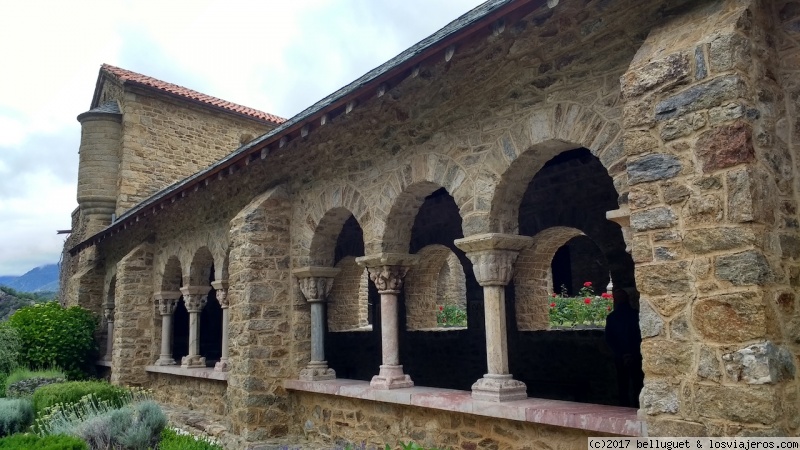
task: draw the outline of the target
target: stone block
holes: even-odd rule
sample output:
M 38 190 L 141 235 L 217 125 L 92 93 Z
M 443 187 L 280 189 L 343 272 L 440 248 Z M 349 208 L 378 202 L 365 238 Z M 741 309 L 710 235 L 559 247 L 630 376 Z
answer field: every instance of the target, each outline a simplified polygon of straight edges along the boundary
M 727 181 L 728 198 L 727 207 L 727 219 L 732 222 L 751 222 L 755 221 L 773 224 L 776 207 L 777 189 L 770 182 L 766 174 L 756 169 L 749 168 L 734 170 L 727 173 Z
M 649 153 L 657 151 L 661 148 L 661 143 L 649 131 L 643 130 L 631 130 L 625 132 L 623 135 L 623 140 L 625 152 L 628 155 L 635 155 L 645 153 Z
M 657 418 L 657 420 L 648 421 L 648 436 L 655 437 L 693 436 L 701 437 L 708 436 L 708 430 L 704 424 L 686 420 Z
M 711 79 L 700 84 L 690 87 L 659 102 L 655 107 L 655 120 L 666 120 L 692 112 L 710 108 L 745 96 L 747 92 L 744 80 L 738 75 L 728 75 Z
M 662 318 L 651 306 L 648 300 L 640 299 L 639 319 L 639 323 L 641 335 L 642 338 L 654 337 L 660 334 L 663 328 L 664 323 Z
M 774 387 L 770 386 L 749 386 L 698 385 L 696 389 L 695 402 L 696 409 L 700 416 L 712 419 L 720 419 L 743 423 L 760 423 L 766 425 L 773 424 L 781 417 L 778 399 Z
M 793 379 L 796 370 L 793 357 L 790 351 L 783 347 L 778 347 L 768 341 L 762 343 L 754 344 L 733 352 L 724 354 L 723 357 L 724 365 L 727 376 L 731 381 L 742 382 L 749 384 L 774 384 L 787 379 Z
M 747 285 L 763 285 L 774 278 L 773 273 L 766 258 L 761 252 L 754 250 L 751 250 L 729 255 L 717 257 L 715 263 L 715 275 L 718 279 L 729 281 L 736 286 Z
M 621 79 L 623 96 L 629 99 L 657 89 L 668 86 L 673 86 L 686 80 L 691 72 L 691 68 L 688 55 L 680 53 L 676 53 L 648 63 L 633 70 L 626 72 Z
M 698 361 L 698 376 L 704 379 L 717 382 L 720 382 L 722 378 L 722 372 L 720 369 L 720 361 L 713 349 L 707 346 L 701 346 Z
M 742 292 L 701 298 L 694 303 L 692 309 L 692 324 L 701 337 L 710 342 L 729 343 L 743 342 L 755 339 L 763 338 L 766 333 L 766 315 L 761 294 L 753 292 Z
M 690 189 L 686 186 L 682 184 L 676 183 L 668 183 L 663 186 L 663 194 L 664 202 L 668 204 L 673 204 L 682 202 L 688 198 L 691 194 Z
M 690 282 L 688 272 L 688 265 L 683 262 L 671 263 L 666 263 L 637 266 L 635 275 L 640 292 L 645 295 L 654 296 L 673 294 L 682 294 L 690 291 Z
M 700 129 L 706 126 L 707 122 L 705 115 L 700 112 L 696 112 L 664 121 L 660 134 L 663 141 L 670 141 L 687 136 Z
M 708 110 L 709 124 L 713 126 L 717 125 L 743 117 L 745 114 L 745 107 L 737 102 L 731 102 Z
M 709 64 L 710 68 L 713 73 L 719 73 L 728 71 L 739 68 L 745 69 L 749 68 L 752 63 L 751 53 L 751 43 L 748 38 L 736 32 L 717 36 L 709 43 Z
M 740 120 L 732 124 L 716 127 L 700 135 L 695 146 L 695 151 L 702 165 L 703 171 L 707 173 L 740 164 L 752 162 L 755 158 L 755 152 L 752 139 L 752 125 L 744 121 Z
M 664 413 L 673 414 L 678 413 L 680 409 L 679 394 L 679 386 L 662 380 L 651 380 L 647 379 L 640 394 L 640 402 L 642 410 L 649 415 L 656 415 Z
M 649 155 L 633 160 L 629 160 L 627 164 L 628 178 L 629 185 L 672 178 L 679 174 L 682 167 L 679 159 L 671 155 L 658 153 Z
M 686 230 L 683 235 L 683 245 L 689 251 L 696 254 L 704 254 L 719 251 L 730 250 L 754 244 L 756 239 L 752 229 L 744 227 L 723 227 L 719 228 L 707 228 Z
M 677 222 L 677 217 L 673 211 L 667 207 L 658 207 L 631 213 L 631 226 L 636 231 L 643 231 L 673 227 Z
M 688 375 L 693 362 L 693 354 L 690 344 L 662 339 L 645 339 L 642 343 L 641 348 L 643 359 L 643 370 L 647 376 L 680 377 L 684 375 Z

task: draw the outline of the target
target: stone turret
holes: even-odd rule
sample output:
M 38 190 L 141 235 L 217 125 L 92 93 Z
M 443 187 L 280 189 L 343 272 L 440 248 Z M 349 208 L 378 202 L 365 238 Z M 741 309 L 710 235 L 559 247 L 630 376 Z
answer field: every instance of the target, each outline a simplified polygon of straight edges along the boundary
M 122 131 L 121 121 L 122 115 L 116 101 L 111 101 L 78 116 L 78 121 L 82 124 L 77 200 L 86 225 L 85 236 L 89 236 L 101 230 L 110 224 L 116 207 L 118 178 L 120 163 L 120 151 Z

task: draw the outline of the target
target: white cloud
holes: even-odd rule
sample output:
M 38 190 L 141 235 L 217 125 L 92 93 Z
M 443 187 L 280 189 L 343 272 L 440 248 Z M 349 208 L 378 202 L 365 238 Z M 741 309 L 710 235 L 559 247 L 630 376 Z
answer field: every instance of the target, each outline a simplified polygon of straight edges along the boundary
M 89 108 L 100 64 L 112 64 L 288 118 L 432 33 L 479 3 L 475 0 L 411 0 L 387 2 L 368 0 L 295 0 L 288 2 L 185 0 L 128 0 L 64 2 L 34 0 L 4 4 L 0 22 L 0 50 L 5 68 L 0 85 L 0 215 L 3 232 L 0 242 L 0 275 L 20 274 L 38 265 L 58 261 L 64 238 L 55 234 L 55 230 L 69 228 L 71 211 L 76 207 L 77 150 L 81 132 L 75 117 Z

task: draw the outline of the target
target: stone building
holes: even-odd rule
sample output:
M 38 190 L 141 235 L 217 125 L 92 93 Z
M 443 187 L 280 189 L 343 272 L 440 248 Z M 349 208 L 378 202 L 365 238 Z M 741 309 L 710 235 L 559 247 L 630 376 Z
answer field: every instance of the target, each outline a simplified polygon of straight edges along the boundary
M 800 2 L 793 0 L 491 0 L 288 121 L 111 66 L 102 67 L 90 110 L 78 117 L 83 127 L 77 208 L 62 268 L 62 302 L 82 305 L 101 314 L 112 382 L 151 387 L 161 401 L 209 416 L 232 449 L 261 442 L 299 442 L 311 449 L 346 441 L 378 445 L 403 441 L 457 448 L 583 448 L 592 435 L 799 435 L 797 358 L 800 340 L 798 203 L 799 186 Z M 603 286 L 611 278 L 616 286 L 638 290 L 644 376 L 639 409 L 614 406 L 614 368 L 600 330 L 552 330 L 547 322 L 548 295 L 561 283 L 569 289 L 587 279 Z M 467 327 L 436 328 L 435 313 L 444 304 L 462 304 L 467 312 Z

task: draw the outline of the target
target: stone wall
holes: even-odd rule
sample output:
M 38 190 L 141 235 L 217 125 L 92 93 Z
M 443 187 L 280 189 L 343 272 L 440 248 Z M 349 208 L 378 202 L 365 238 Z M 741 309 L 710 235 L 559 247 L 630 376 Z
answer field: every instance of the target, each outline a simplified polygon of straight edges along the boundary
M 176 405 L 193 410 L 202 411 L 211 415 L 224 416 L 230 409 L 229 400 L 226 394 L 227 390 L 227 383 L 223 381 L 187 377 L 161 373 L 148 373 L 148 388 L 152 390 L 157 401 L 172 405 Z
M 133 206 L 165 187 L 205 168 L 227 155 L 247 141 L 272 129 L 275 125 L 244 117 L 215 111 L 148 90 L 129 87 L 122 88 L 108 79 L 101 95 L 107 101 L 118 100 L 122 114 L 122 144 L 117 192 L 117 202 L 116 215 L 120 215 Z
M 589 432 L 501 419 L 488 419 L 483 417 L 422 408 L 299 392 L 293 392 L 292 397 L 292 407 L 294 418 L 291 433 L 305 438 L 308 442 L 308 448 L 321 448 L 348 443 L 380 448 L 387 444 L 394 448 L 401 442 L 413 441 L 426 447 L 455 448 L 467 450 L 489 449 L 529 450 L 542 448 L 557 449 L 577 449 L 586 447 L 587 437 L 601 435 L 597 432 Z
M 327 308 L 328 318 L 328 330 L 335 332 L 362 329 L 368 325 L 368 310 L 369 306 L 368 291 L 369 279 L 366 270 L 358 265 L 353 256 L 347 256 L 339 261 L 335 266 L 341 270 L 335 277 L 332 289 L 328 296 Z
M 625 149 L 627 154 L 633 246 L 637 283 L 642 295 L 642 348 L 646 377 L 642 406 L 654 435 L 797 434 L 797 402 L 795 364 L 779 325 L 779 297 L 791 287 L 786 265 L 790 260 L 792 236 L 796 235 L 796 193 L 791 183 L 792 151 L 775 139 L 775 122 L 784 112 L 779 88 L 769 74 L 776 69 L 774 42 L 771 38 L 773 13 L 765 2 L 728 2 L 706 3 L 653 29 L 623 78 Z M 771 375 L 758 379 L 751 372 L 764 369 Z M 754 363 L 741 360 L 745 354 L 759 354 Z

